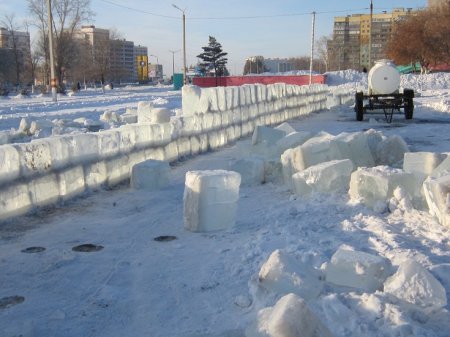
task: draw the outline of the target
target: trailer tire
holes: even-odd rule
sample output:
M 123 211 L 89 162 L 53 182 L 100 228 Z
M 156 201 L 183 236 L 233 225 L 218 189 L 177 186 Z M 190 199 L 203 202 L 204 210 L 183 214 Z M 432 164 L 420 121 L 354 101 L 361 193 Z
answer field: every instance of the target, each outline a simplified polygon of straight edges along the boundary
M 403 98 L 403 102 L 405 119 L 408 120 L 413 118 L 414 105 L 413 101 L 414 95 L 414 91 L 410 89 L 405 89 L 404 91 Z
M 363 120 L 364 108 L 364 96 L 363 92 L 357 92 L 355 95 L 355 105 L 356 119 L 357 121 L 361 121 Z

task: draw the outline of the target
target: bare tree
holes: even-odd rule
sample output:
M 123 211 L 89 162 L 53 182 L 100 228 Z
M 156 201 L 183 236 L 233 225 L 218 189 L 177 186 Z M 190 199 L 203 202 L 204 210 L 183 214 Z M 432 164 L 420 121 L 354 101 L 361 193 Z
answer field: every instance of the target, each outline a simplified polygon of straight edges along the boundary
M 52 23 L 55 36 L 55 55 L 56 71 L 59 83 L 61 84 L 63 80 L 65 72 L 69 71 L 73 65 L 72 60 L 75 46 L 73 42 L 75 30 L 79 27 L 82 22 L 90 19 L 94 15 L 90 9 L 90 0 L 52 0 Z M 48 26 L 46 0 L 27 0 L 29 10 L 34 19 L 34 23 L 38 28 L 40 32 L 42 42 L 41 47 L 47 61 L 49 58 L 47 39 Z
M 19 43 L 17 34 L 20 27 L 16 23 L 14 14 L 8 15 L 7 13 L 1 21 L 2 25 L 8 30 L 9 39 L 8 37 L 8 47 L 12 50 L 13 56 L 15 77 L 14 81 L 15 81 L 16 86 L 19 86 L 21 82 L 21 75 L 23 71 L 24 65 L 24 57 L 23 53 L 20 49 L 18 43 Z
M 329 40 L 331 40 L 331 37 L 327 37 L 323 36 L 317 41 L 316 42 L 316 52 L 321 62 L 325 67 L 325 72 L 328 72 L 330 65 L 330 57 L 328 47 Z

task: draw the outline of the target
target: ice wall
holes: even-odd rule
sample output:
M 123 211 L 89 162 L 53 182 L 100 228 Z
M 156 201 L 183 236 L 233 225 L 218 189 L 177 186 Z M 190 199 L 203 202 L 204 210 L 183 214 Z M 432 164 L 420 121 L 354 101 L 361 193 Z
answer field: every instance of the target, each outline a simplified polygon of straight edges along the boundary
M 86 191 L 116 184 L 130 178 L 132 166 L 150 159 L 169 162 L 219 148 L 251 134 L 257 126 L 279 124 L 290 119 L 326 108 L 328 92 L 327 85 L 297 86 L 280 83 L 269 85 L 247 85 L 235 87 L 201 88 L 193 86 L 184 86 L 182 99 L 183 115 L 169 118 L 167 109 L 155 109 L 149 102 L 140 102 L 137 108 L 137 123 L 125 125 L 115 129 L 85 134 L 56 136 L 38 139 L 26 144 L 0 145 L 0 220 L 26 213 L 34 208 L 46 205 L 78 195 Z

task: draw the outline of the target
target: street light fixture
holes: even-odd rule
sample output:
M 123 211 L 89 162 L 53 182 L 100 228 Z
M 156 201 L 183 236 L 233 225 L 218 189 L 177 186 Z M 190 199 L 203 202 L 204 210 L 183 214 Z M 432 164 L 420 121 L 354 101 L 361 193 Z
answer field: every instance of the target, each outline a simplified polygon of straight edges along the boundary
M 182 12 L 183 16 L 182 15 L 183 23 L 183 83 L 186 84 L 187 84 L 187 79 L 186 72 L 187 74 L 186 61 L 186 50 L 185 23 L 185 8 L 184 10 L 180 8 L 174 4 L 172 4 L 172 6 Z

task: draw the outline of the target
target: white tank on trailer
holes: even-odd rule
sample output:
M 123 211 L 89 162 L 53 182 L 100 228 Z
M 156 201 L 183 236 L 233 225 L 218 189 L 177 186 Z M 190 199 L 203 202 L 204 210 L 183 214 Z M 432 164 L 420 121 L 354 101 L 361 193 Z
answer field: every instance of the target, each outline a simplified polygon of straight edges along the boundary
M 375 64 L 369 72 L 368 77 L 369 95 L 382 95 L 387 94 L 398 93 L 400 84 L 400 72 L 396 68 L 394 64 L 391 60 L 383 59 L 375 62 Z

